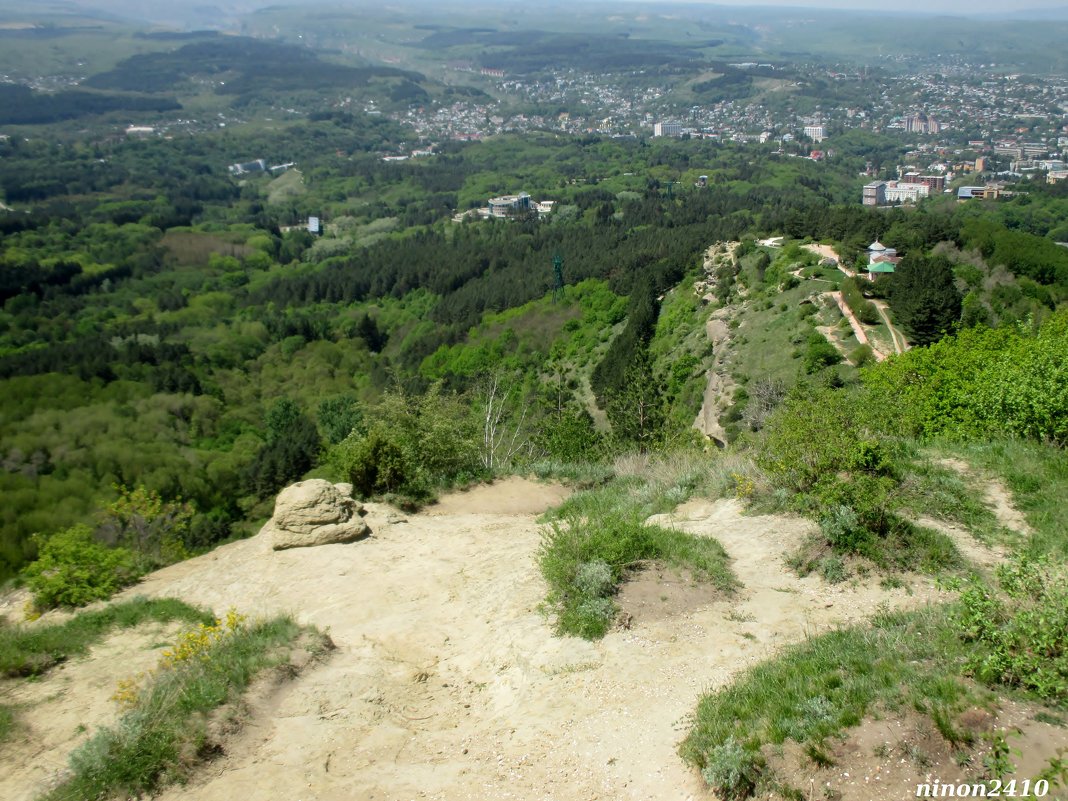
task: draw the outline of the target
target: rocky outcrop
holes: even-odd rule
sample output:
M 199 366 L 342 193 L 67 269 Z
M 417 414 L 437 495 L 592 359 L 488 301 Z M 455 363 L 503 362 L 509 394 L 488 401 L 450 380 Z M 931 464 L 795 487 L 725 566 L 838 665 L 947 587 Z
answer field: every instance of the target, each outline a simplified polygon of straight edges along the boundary
M 351 542 L 370 534 L 370 528 L 364 520 L 364 508 L 351 497 L 352 485 L 331 483 L 320 478 L 295 483 L 284 489 L 277 497 L 273 516 L 260 532 L 268 537 L 274 550 Z
M 709 369 L 702 407 L 695 420 L 693 426 L 704 435 L 722 445 L 727 443 L 727 435 L 725 430 L 719 422 L 719 417 L 730 402 L 734 386 L 733 382 L 714 370 Z

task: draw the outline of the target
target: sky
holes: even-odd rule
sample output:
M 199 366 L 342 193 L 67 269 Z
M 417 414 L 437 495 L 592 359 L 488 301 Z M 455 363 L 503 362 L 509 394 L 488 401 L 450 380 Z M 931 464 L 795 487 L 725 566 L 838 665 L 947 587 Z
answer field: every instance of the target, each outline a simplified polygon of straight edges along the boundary
M 973 16 L 977 14 L 1000 14 L 1058 9 L 1063 10 L 1068 9 L 1068 0 L 691 0 L 691 2 L 707 2 L 718 5 L 741 5 L 749 7 L 764 5 L 811 7 L 818 9 L 845 9 L 857 11 L 906 12 L 918 12 L 926 14 L 948 14 L 966 16 Z
M 958 15 L 1017 14 L 1020 9 L 1040 12 L 1046 9 L 1059 9 L 1058 19 L 1068 19 L 1068 0 L 663 0 L 674 3 L 682 2 L 707 3 L 715 5 L 753 7 L 766 6 L 823 8 L 828 9 L 849 9 L 882 12 L 914 12 Z M 110 9 L 122 13 L 133 9 L 163 5 L 173 11 L 174 6 L 188 8 L 211 5 L 213 0 L 132 0 L 73 0 L 78 4 Z M 232 10 L 245 10 L 270 5 L 303 4 L 345 5 L 347 0 L 214 0 L 214 4 Z M 385 0 L 402 6 L 406 0 Z M 655 4 L 658 0 L 634 0 L 638 2 Z M 459 0 L 443 0 L 446 5 Z M 603 3 L 608 0 L 596 0 Z
M 892 12 L 917 12 L 972 16 L 978 14 L 997 14 L 1014 13 L 1024 9 L 1028 11 L 1038 11 L 1050 9 L 1068 10 L 1068 0 L 710 0 L 718 5 L 812 7 L 821 8 Z

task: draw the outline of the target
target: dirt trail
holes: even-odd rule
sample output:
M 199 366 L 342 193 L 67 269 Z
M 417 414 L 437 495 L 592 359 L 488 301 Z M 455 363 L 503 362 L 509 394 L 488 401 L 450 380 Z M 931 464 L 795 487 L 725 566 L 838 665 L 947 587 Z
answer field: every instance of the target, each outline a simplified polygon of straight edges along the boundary
M 841 264 L 837 253 L 833 247 L 825 244 L 810 243 L 801 246 L 802 248 L 819 256 L 824 259 L 832 260 L 836 266 Z
M 939 464 L 956 472 L 978 486 L 982 492 L 984 501 L 1000 524 L 1021 537 L 1029 537 L 1033 532 L 1024 515 L 1015 506 L 1010 492 L 999 479 L 979 471 L 963 460 L 952 458 L 939 459 Z M 952 538 L 966 557 L 983 567 L 992 567 L 1005 560 L 1010 552 L 1002 545 L 989 546 L 976 540 L 971 534 L 961 527 L 948 522 L 929 518 L 920 518 L 917 522 L 943 532 Z
M 113 633 L 92 647 L 87 655 L 54 668 L 40 681 L 0 680 L 0 698 L 17 709 L 17 724 L 10 740 L 2 745 L 3 765 L 0 774 L 0 797 L 8 801 L 31 801 L 49 789 L 54 781 L 66 769 L 70 753 L 88 739 L 94 725 L 107 725 L 117 719 L 120 711 L 112 698 L 120 678 L 132 678 L 155 667 L 162 651 L 173 642 L 181 625 L 150 623 L 131 630 Z
M 885 360 L 886 356 L 883 352 L 876 348 L 869 340 L 864 328 L 853 312 L 845 301 L 842 292 L 826 292 L 824 295 L 834 300 L 842 314 L 848 321 L 858 342 L 862 345 L 869 345 L 876 360 L 881 361 Z
M 870 299 L 877 310 L 891 335 L 892 343 L 896 353 L 899 354 L 903 353 L 910 348 L 909 344 L 902 333 L 895 327 L 890 318 L 888 312 L 888 306 L 885 302 L 875 299 Z
M 815 578 L 799 580 L 783 568 L 781 553 L 797 543 L 810 524 L 785 517 L 742 517 L 736 501 L 689 504 L 660 522 L 719 537 L 746 587 L 734 601 L 712 601 L 661 619 L 638 619 L 632 629 L 615 631 L 598 643 L 556 637 L 538 608 L 545 591 L 535 560 L 541 534 L 533 514 L 560 500 L 561 489 L 515 479 L 450 497 L 425 514 L 387 518 L 382 506 L 371 509 L 372 538 L 358 543 L 275 552 L 259 537 L 225 546 L 212 553 L 155 573 L 132 593 L 177 597 L 221 611 L 233 606 L 254 616 L 291 611 L 298 619 L 328 629 L 338 648 L 328 661 L 281 691 L 267 717 L 257 717 L 191 785 L 166 790 L 163 799 L 293 801 L 369 799 L 681 799 L 706 797 L 700 778 L 680 761 L 675 750 L 699 696 L 783 645 L 842 622 L 857 621 L 883 603 L 914 606 L 932 595 L 931 587 L 919 586 L 913 596 L 868 586 L 828 588 Z
M 896 354 L 900 354 L 908 350 L 910 346 L 901 331 L 896 328 L 889 317 L 887 304 L 883 301 L 874 298 L 870 300 L 876 308 L 891 335 L 891 342 Z M 838 260 L 837 267 L 846 277 L 857 277 L 857 272 L 846 267 Z M 851 326 L 854 321 L 851 317 Z M 859 326 L 859 321 L 855 324 Z

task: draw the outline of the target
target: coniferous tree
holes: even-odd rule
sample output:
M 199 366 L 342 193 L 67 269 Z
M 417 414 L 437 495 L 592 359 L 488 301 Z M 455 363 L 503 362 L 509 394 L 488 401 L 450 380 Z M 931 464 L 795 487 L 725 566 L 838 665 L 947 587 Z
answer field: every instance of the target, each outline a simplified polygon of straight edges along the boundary
M 913 344 L 924 345 L 936 341 L 952 329 L 961 317 L 961 296 L 956 287 L 952 266 L 944 256 L 926 257 L 911 254 L 903 259 L 896 272 L 890 290 L 890 301 L 892 309 Z
M 260 497 L 266 497 L 290 482 L 298 479 L 317 462 L 321 444 L 316 426 L 306 414 L 291 400 L 282 397 L 269 411 L 266 418 L 266 442 L 247 469 L 246 480 L 247 489 Z
M 623 385 L 607 397 L 606 412 L 611 423 L 614 436 L 623 443 L 636 445 L 641 452 L 647 452 L 662 439 L 665 417 L 664 391 L 654 372 L 651 358 L 647 349 L 643 348 L 636 353 L 633 363 L 626 369 Z

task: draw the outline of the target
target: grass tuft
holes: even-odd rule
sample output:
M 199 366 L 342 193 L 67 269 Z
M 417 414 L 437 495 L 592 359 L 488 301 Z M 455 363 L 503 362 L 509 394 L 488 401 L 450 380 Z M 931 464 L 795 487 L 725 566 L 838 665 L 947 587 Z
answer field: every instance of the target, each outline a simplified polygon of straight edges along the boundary
M 543 537 L 539 558 L 542 571 L 549 585 L 548 606 L 556 613 L 558 631 L 591 639 L 603 636 L 610 629 L 617 610 L 612 596 L 630 571 L 651 560 L 690 570 L 697 579 L 709 581 L 728 594 L 737 586 L 726 552 L 716 540 L 644 523 L 650 515 L 671 510 L 705 484 L 709 474 L 708 456 L 684 453 L 653 460 L 640 455 L 616 460 L 616 479 L 598 488 L 577 493 L 546 517 L 550 524 Z
M 15 722 L 15 716 L 14 711 L 11 706 L 0 704 L 0 744 L 6 741 L 10 736 L 14 728 Z

